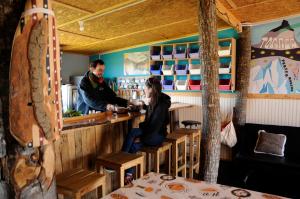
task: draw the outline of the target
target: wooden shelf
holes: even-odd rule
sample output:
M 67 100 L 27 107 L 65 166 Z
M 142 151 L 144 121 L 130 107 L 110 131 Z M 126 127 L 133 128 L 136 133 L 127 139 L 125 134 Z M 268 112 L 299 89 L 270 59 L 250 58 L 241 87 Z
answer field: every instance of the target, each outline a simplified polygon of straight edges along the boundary
M 229 41 L 230 44 L 228 48 L 230 51 L 230 55 L 225 55 L 219 56 L 219 59 L 226 58 L 230 58 L 230 73 L 221 73 L 218 75 L 231 75 L 229 76 L 225 79 L 230 79 L 230 90 L 226 91 L 222 90 L 219 91 L 222 92 L 232 92 L 235 90 L 236 74 L 236 40 L 233 38 L 223 38 L 218 40 L 219 44 L 219 45 L 226 42 L 226 45 L 223 44 L 223 46 L 227 46 Z M 156 53 L 158 53 L 157 49 L 160 49 L 160 54 L 161 56 L 165 46 L 169 47 L 168 51 L 172 51 L 174 55 L 174 49 L 179 46 L 185 47 L 186 45 L 186 56 L 189 56 L 188 51 L 191 47 L 193 48 L 196 43 L 196 47 L 197 49 L 197 45 L 201 46 L 201 42 L 186 42 L 182 43 L 166 44 L 151 46 L 150 49 L 150 56 L 153 51 L 155 47 L 156 49 Z M 163 59 L 157 60 L 150 60 L 150 65 L 157 61 L 158 62 L 163 62 L 163 66 L 166 62 L 171 61 L 176 62 L 173 64 L 179 64 L 181 60 L 182 61 L 187 61 L 187 65 L 194 64 L 195 64 L 195 60 L 199 60 L 201 63 L 201 58 L 189 58 L 191 57 L 182 58 L 164 59 L 161 57 Z M 154 75 L 157 76 L 161 76 L 161 79 L 164 80 L 166 75 L 167 76 L 173 76 L 173 81 L 176 82 L 177 78 L 177 76 L 187 76 L 186 80 L 189 81 L 191 78 L 191 74 L 188 73 L 183 75 L 179 74 L 167 75 L 161 74 L 163 75 Z M 192 74 L 192 76 L 199 76 L 199 80 L 202 74 Z M 186 90 L 189 91 L 191 90 Z

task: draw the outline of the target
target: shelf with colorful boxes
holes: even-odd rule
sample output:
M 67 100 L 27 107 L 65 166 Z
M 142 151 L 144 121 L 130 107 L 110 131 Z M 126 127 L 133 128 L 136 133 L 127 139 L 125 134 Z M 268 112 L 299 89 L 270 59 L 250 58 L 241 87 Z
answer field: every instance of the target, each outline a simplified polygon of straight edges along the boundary
M 153 75 L 161 75 L 161 79 L 164 80 L 166 76 L 173 76 L 173 88 L 176 89 L 176 81 L 179 76 L 187 76 L 187 81 L 188 85 L 187 89 L 194 88 L 193 84 L 190 85 L 190 75 L 197 75 L 201 76 L 202 63 L 200 58 L 201 54 L 200 45 L 202 45 L 198 42 L 184 42 L 186 43 L 163 44 L 150 47 L 150 65 L 152 70 L 157 69 L 150 73 Z M 236 62 L 236 40 L 233 38 L 224 38 L 218 40 L 220 46 L 218 50 L 219 58 L 220 90 L 228 90 L 235 91 Z M 223 78 L 223 75 L 229 75 L 229 80 Z M 161 65 L 153 68 L 153 65 L 157 65 Z M 197 79 L 201 82 L 201 78 Z

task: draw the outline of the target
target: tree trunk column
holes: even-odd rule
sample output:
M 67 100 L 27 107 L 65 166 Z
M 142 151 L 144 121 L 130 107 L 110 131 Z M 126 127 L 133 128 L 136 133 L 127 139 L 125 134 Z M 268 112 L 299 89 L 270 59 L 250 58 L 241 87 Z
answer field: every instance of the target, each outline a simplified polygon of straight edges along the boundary
M 216 9 L 216 4 L 215 0 L 199 0 L 199 31 L 202 43 L 201 44 L 202 61 L 203 65 L 202 72 L 202 95 L 203 117 L 203 137 L 206 143 L 205 150 L 204 176 L 204 180 L 213 183 L 217 182 L 218 171 L 220 155 L 220 130 L 221 126 L 220 115 L 220 107 L 219 92 L 218 88 L 219 84 L 218 50 L 217 28 Z
M 250 73 L 251 55 L 251 37 L 250 26 L 243 26 L 243 30 L 242 31 L 239 35 L 238 44 L 238 59 L 237 80 L 236 90 L 237 92 L 236 107 L 234 117 L 234 123 L 238 125 L 239 126 L 244 125 L 246 122 L 246 118 L 247 98 L 248 90 Z
M 10 69 L 11 55 L 15 55 L 12 49 L 23 50 L 22 53 L 16 54 L 15 58 L 23 60 L 20 58 L 28 59 L 27 50 L 24 51 L 20 45 L 16 45 L 17 41 L 14 38 L 16 27 L 22 29 L 22 23 L 18 23 L 24 8 L 25 0 L 0 0 L 0 26 L 1 30 L 0 45 L 0 135 L 0 199 L 6 199 L 16 198 L 25 199 L 57 199 L 55 178 L 53 178 L 54 174 L 55 163 L 54 150 L 51 138 L 45 136 L 48 140 L 48 144 L 39 145 L 33 146 L 32 143 L 28 144 L 20 144 L 20 139 L 16 140 L 12 135 L 10 130 L 13 125 L 9 126 L 9 118 L 12 114 L 9 104 L 12 108 L 11 97 L 12 92 L 18 93 L 21 89 L 13 90 L 17 87 L 10 87 L 11 79 L 8 77 L 15 77 Z M 25 106 L 21 106 L 20 113 L 25 112 L 25 117 L 19 117 L 17 121 L 21 120 L 25 123 L 29 122 L 28 116 L 29 112 L 24 111 L 26 106 L 34 105 L 34 101 L 28 100 Z M 13 67 L 18 66 L 21 72 L 18 77 L 31 74 L 29 70 L 23 64 L 17 65 L 12 65 Z M 30 41 L 36 41 L 42 43 L 34 38 L 30 40 L 22 41 L 26 49 L 29 45 L 31 51 L 35 49 Z M 28 30 L 31 34 L 40 23 L 35 23 L 38 24 Z M 41 56 L 34 52 L 35 55 L 28 60 L 32 61 L 34 57 L 41 58 Z M 45 3 L 40 0 L 33 0 L 27 2 L 41 3 Z M 21 101 L 30 99 L 20 95 Z M 39 37 L 43 34 L 37 33 L 30 35 Z M 32 128 L 33 131 L 40 133 L 34 135 L 41 135 L 40 131 Z M 35 139 L 36 143 L 40 143 L 42 139 Z M 34 74 L 30 76 L 34 79 L 38 75 Z M 60 82 L 57 82 L 57 88 L 60 88 Z M 50 0 L 48 0 L 44 5 L 49 5 Z M 56 45 L 57 53 L 60 46 Z M 22 133 L 26 130 L 22 129 L 22 131 L 17 131 Z M 39 13 L 37 16 L 45 16 Z M 51 30 L 57 30 L 51 26 Z M 20 35 L 23 31 L 17 31 Z M 20 83 L 20 79 L 14 82 Z M 58 52 L 57 54 L 57 60 L 59 60 Z M 53 36 L 53 40 L 58 39 Z M 20 88 L 25 87 L 21 84 Z M 31 93 L 36 94 L 35 90 Z M 33 15 L 33 19 L 37 19 Z M 40 85 L 47 85 L 43 83 Z M 15 114 L 19 112 L 12 112 Z M 13 42 L 15 46 L 13 48 Z M 60 71 L 58 66 L 58 71 Z

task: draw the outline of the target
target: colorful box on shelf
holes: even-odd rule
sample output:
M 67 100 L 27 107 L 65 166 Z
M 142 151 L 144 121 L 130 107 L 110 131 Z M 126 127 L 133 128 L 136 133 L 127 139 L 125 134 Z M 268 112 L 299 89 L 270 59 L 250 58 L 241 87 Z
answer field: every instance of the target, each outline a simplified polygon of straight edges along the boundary
M 189 66 L 189 70 L 190 74 L 196 75 L 197 74 L 201 74 L 201 66 L 202 68 L 201 64 L 190 64 Z
M 161 55 L 160 54 L 156 55 L 155 54 L 151 55 L 151 60 L 160 60 L 161 59 Z
M 173 59 L 173 51 L 169 50 L 164 50 L 162 55 L 163 59 Z
M 150 71 L 152 75 L 161 75 L 161 67 L 163 66 L 159 65 L 151 65 L 150 67 Z
M 175 86 L 176 88 L 176 90 L 188 90 L 188 81 L 186 80 L 176 80 Z
M 189 80 L 189 89 L 192 90 L 201 90 L 201 80 Z
M 200 57 L 199 48 L 190 48 L 189 51 L 189 57 L 193 59 L 199 59 Z
M 173 90 L 174 88 L 174 81 L 172 80 L 162 80 L 162 84 L 163 90 Z
M 228 46 L 219 46 L 218 55 L 221 56 L 230 56 L 231 54 L 231 44 Z
M 175 64 L 175 70 L 177 75 L 186 75 L 187 73 L 188 68 L 188 64 L 184 65 L 177 64 L 176 66 Z
M 219 74 L 229 74 L 230 72 L 231 66 L 231 62 L 229 63 L 220 63 L 219 66 Z
M 224 90 L 225 91 L 230 90 L 230 79 L 220 79 L 219 82 L 219 90 Z
M 171 65 L 163 65 L 162 67 L 162 71 L 163 75 L 173 75 L 174 73 L 174 65 L 173 64 Z
M 161 58 L 161 47 L 159 46 L 152 46 L 150 51 L 151 59 L 154 60 L 160 60 Z
M 186 48 L 184 47 L 177 47 L 175 51 L 174 58 L 178 59 L 182 59 L 186 58 Z

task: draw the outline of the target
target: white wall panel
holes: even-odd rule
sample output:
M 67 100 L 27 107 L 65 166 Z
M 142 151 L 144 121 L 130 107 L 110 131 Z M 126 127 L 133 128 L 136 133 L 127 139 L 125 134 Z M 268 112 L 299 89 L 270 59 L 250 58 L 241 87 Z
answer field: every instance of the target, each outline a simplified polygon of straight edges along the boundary
M 270 124 L 275 125 L 296 126 L 300 126 L 300 100 L 282 99 L 248 99 L 247 106 L 247 123 L 251 123 Z
M 284 99 L 254 99 L 252 98 L 247 100 L 247 112 L 246 119 L 247 123 L 271 124 L 273 125 L 300 126 L 300 100 Z M 201 109 L 202 103 L 202 98 L 199 96 L 172 96 L 172 102 L 180 102 L 192 104 L 196 106 L 193 108 L 183 109 L 179 111 L 179 121 L 190 119 L 200 121 L 202 121 L 202 113 Z M 226 114 L 231 112 L 232 109 L 235 105 L 235 98 L 220 98 L 220 107 L 222 115 L 222 118 L 226 117 Z

